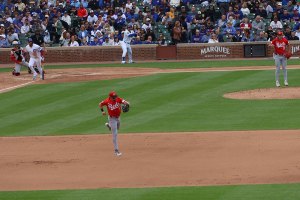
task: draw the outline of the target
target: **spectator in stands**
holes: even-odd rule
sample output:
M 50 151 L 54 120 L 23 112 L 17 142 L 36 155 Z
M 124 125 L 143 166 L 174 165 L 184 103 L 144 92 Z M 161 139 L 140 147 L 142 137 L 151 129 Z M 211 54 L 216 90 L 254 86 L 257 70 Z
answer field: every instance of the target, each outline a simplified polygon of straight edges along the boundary
M 48 46 L 52 43 L 50 34 L 48 30 L 45 30 L 43 39 L 45 46 L 48 45 Z M 67 44 L 66 46 L 68 46 Z
M 257 16 L 258 15 L 262 17 L 260 18 L 266 19 L 268 16 L 267 12 L 264 8 L 263 4 L 260 4 L 258 9 L 255 14 Z
M 282 23 L 277 19 L 279 18 L 275 16 L 273 20 L 274 21 L 271 21 L 270 25 L 274 31 L 275 28 L 275 30 L 280 29 L 284 28 L 283 27 Z
M 113 46 L 120 46 L 120 42 L 118 36 L 114 36 Z M 138 36 L 139 37 L 138 35 L 136 38 L 136 40 Z
M 10 28 L 9 27 L 7 34 L 7 39 L 9 46 L 12 46 L 12 42 L 15 40 L 19 41 L 17 40 L 19 40 L 18 34 L 14 32 L 14 29 Z
M 292 18 L 290 14 L 289 14 L 287 9 L 284 9 L 282 14 L 280 16 L 280 20 L 283 22 L 290 22 Z
M 292 30 L 291 35 L 288 39 L 289 40 L 294 40 L 299 41 L 300 40 L 298 36 L 296 36 L 296 32 L 294 30 L 293 32 Z
M 15 32 L 19 34 L 20 32 L 21 34 L 21 28 L 23 24 L 21 20 L 22 18 L 22 16 L 17 13 L 19 12 L 15 12 L 15 16 L 13 20 L 14 28 L 15 28 Z
M 34 44 L 36 44 L 42 47 L 43 47 L 45 46 L 44 41 L 44 39 L 41 33 L 41 29 L 36 29 L 34 35 L 31 36 L 32 39 Z
M 21 27 L 21 33 L 26 35 L 30 33 L 29 32 L 31 31 L 31 26 L 28 20 L 29 19 L 25 19 L 24 25 Z
M 77 10 L 79 8 L 81 3 L 80 2 L 79 0 L 73 0 L 71 4 L 71 6 L 74 6 Z
M 173 44 L 177 45 L 175 44 L 180 43 L 182 31 L 182 28 L 179 21 L 176 21 L 174 27 L 172 31 L 173 35 L 172 38 Z
M 145 41 L 144 44 L 153 44 L 153 40 L 151 35 L 149 35 Z
M 88 31 L 87 31 L 85 26 L 83 25 L 81 25 L 80 28 L 79 32 L 77 34 L 78 39 L 83 40 L 83 38 L 86 38 L 87 41 L 88 39 L 87 40 L 88 36 Z
M 77 10 L 77 16 L 82 19 L 86 19 L 88 15 L 88 13 L 86 9 L 87 8 L 84 8 L 82 3 L 80 3 L 80 5 L 78 9 Z
M 216 1 L 218 6 L 219 7 L 222 14 L 222 15 L 227 13 L 229 9 L 229 4 L 230 0 L 218 0 Z
M 292 0 L 289 0 L 286 6 L 285 7 L 288 11 L 288 13 L 292 13 L 294 9 L 294 6 Z
M 152 41 L 156 40 L 156 38 L 154 32 L 148 27 L 146 30 L 145 36 L 145 40 L 147 40 L 148 36 L 151 36 Z
M 241 42 L 253 42 L 254 40 L 254 38 L 250 30 L 248 29 L 244 29 L 244 31 L 242 32 L 244 32 L 243 36 L 241 40 Z
M 286 38 L 290 38 L 291 36 L 291 27 L 287 26 L 284 31 L 284 34 Z
M 244 35 L 243 32 L 244 34 L 244 30 L 243 30 L 239 28 L 237 28 L 236 31 L 236 33 L 233 38 L 233 42 L 241 42 L 242 39 Z
M 7 39 L 5 34 L 1 34 L 0 37 L 0 48 L 6 48 L 10 47 L 10 46 Z
M 165 46 L 167 44 L 166 39 L 163 34 L 159 34 L 159 36 L 157 40 L 157 44 L 161 46 Z
M 26 6 L 25 5 L 21 0 L 17 0 L 16 5 L 15 3 L 15 8 L 18 10 L 16 11 L 23 12 L 23 10 L 24 10 Z
M 282 2 L 278 2 L 276 3 L 275 12 L 277 12 L 279 16 L 283 13 L 283 9 Z
M 249 19 L 247 18 L 243 18 L 241 21 L 240 26 L 241 30 L 246 29 L 250 29 L 251 30 L 252 29 L 252 25 L 253 24 L 249 23 Z
M 263 41 L 267 41 L 267 34 L 263 31 L 261 31 L 258 36 L 255 37 L 254 41 L 259 41 L 257 42 Z
M 259 35 L 260 32 L 265 30 L 265 25 L 263 21 L 260 16 L 261 15 L 257 15 L 255 18 L 255 19 L 252 23 L 252 29 L 254 33 L 254 35 Z
M 201 30 L 197 29 L 196 28 L 195 33 L 196 34 L 192 35 L 191 43 L 201 43 L 201 40 L 202 36 L 200 35 L 200 31 Z
M 291 20 L 295 21 L 296 22 L 300 21 L 300 17 L 299 10 L 295 9 L 292 14 L 291 16 Z
M 76 39 L 75 35 L 72 35 L 70 39 L 69 46 L 72 47 L 78 47 L 79 45 L 79 44 L 76 40 Z
M 146 32 L 149 27 L 151 31 L 152 30 L 151 21 L 151 19 L 150 18 L 146 18 L 145 22 L 142 26 L 141 28 L 145 30 Z
M 227 20 L 226 15 L 222 15 L 220 19 L 218 20 L 217 25 L 219 28 L 225 28 L 227 23 Z
M 300 26 L 295 32 L 295 37 L 296 35 L 299 39 L 300 37 Z
M 233 27 L 231 22 L 227 22 L 227 25 L 223 32 L 223 34 L 227 35 L 231 35 L 232 36 L 236 34 L 236 29 Z
M 240 10 L 238 5 L 235 5 L 233 9 L 234 18 L 235 20 L 239 20 L 243 19 L 244 15 L 243 17 L 243 12 Z
M 66 10 L 61 18 L 61 20 L 67 23 L 70 28 L 71 26 L 71 18 L 67 11 Z
M 69 46 L 70 40 L 70 33 L 68 31 L 64 31 L 61 38 L 60 39 L 60 46 Z
M 219 43 L 217 36 L 215 33 L 212 33 L 211 36 L 211 38 L 209 38 L 208 43 Z
M 52 30 L 50 32 L 51 38 L 54 43 L 59 43 L 59 39 L 61 34 L 62 34 L 62 27 L 63 29 L 61 21 L 59 20 L 57 16 L 54 16 L 53 18 L 53 22 L 51 26 L 52 26 Z
M 235 25 L 236 27 L 236 19 L 235 21 L 234 16 L 231 15 L 231 17 L 230 15 L 227 21 L 227 23 L 230 22 L 234 28 Z
M 269 16 L 269 13 L 273 13 L 274 11 L 273 7 L 271 6 L 271 2 L 268 1 L 263 3 L 264 8 L 266 11 Z
M 300 1 L 298 0 L 297 1 L 297 2 L 295 6 L 294 5 L 294 10 L 298 10 L 299 13 L 300 11 Z
M 240 10 L 243 14 L 244 17 L 248 16 L 250 13 L 250 11 L 248 7 L 247 2 L 244 2 L 242 5 L 241 9 Z
M 26 15 L 21 19 L 23 20 L 21 20 L 24 25 L 26 18 L 29 22 L 29 24 L 32 20 L 32 18 L 30 12 L 30 11 L 28 11 L 24 14 Z

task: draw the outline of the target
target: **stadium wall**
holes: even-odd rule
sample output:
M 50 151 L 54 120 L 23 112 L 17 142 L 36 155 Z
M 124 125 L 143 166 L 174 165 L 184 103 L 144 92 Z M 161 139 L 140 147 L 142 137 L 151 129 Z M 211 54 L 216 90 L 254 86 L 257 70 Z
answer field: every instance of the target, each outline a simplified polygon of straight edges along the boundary
M 179 44 L 176 46 L 141 45 L 132 45 L 133 57 L 135 61 L 165 60 L 178 60 L 221 59 L 235 59 L 265 57 L 273 57 L 273 47 L 269 47 L 266 42 L 256 42 L 254 43 L 236 43 L 196 44 Z M 47 47 L 46 63 L 81 62 L 100 62 L 121 61 L 122 48 L 118 46 L 116 47 L 97 46 L 99 47 Z M 7 64 L 12 62 L 9 60 L 10 49 L 4 48 L 0 49 L 0 64 Z M 300 57 L 300 41 L 290 41 L 290 49 L 294 57 Z M 248 50 L 244 50 L 246 46 Z M 260 51 L 259 55 L 256 53 Z

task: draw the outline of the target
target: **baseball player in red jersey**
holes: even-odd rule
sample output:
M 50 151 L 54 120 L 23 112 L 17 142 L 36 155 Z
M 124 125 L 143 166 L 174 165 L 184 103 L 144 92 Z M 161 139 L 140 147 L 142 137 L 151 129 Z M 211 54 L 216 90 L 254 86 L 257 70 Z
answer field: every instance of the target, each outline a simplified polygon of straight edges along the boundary
M 274 52 L 273 56 L 275 60 L 276 69 L 275 73 L 276 87 L 280 87 L 279 76 L 280 72 L 280 68 L 282 65 L 282 68 L 284 76 L 284 85 L 287 86 L 288 86 L 287 72 L 287 58 L 285 57 L 285 53 L 288 49 L 288 47 L 289 43 L 287 39 L 283 37 L 283 33 L 280 31 L 279 31 L 276 38 L 272 40 L 270 46 L 274 46 Z
M 12 75 L 18 76 L 20 75 L 21 67 L 22 66 L 24 66 L 28 68 L 29 65 L 28 64 L 25 60 L 24 56 L 23 55 L 24 52 L 22 47 L 20 47 L 20 45 L 18 41 L 14 41 L 12 42 L 13 48 L 11 51 L 10 56 L 11 62 L 12 60 L 15 64 L 15 66 L 12 72 Z
M 104 100 L 100 102 L 99 106 L 102 112 L 102 115 L 106 115 L 106 113 L 103 108 L 105 106 L 106 106 L 108 114 L 108 119 L 109 123 L 104 124 L 111 130 L 113 138 L 113 143 L 116 157 L 117 156 L 121 156 L 122 154 L 119 150 L 117 137 L 118 131 L 119 127 L 120 129 L 120 125 L 121 105 L 124 104 L 128 104 L 129 106 L 129 102 L 119 97 L 118 96 L 116 92 L 112 91 L 109 93 L 109 97 Z

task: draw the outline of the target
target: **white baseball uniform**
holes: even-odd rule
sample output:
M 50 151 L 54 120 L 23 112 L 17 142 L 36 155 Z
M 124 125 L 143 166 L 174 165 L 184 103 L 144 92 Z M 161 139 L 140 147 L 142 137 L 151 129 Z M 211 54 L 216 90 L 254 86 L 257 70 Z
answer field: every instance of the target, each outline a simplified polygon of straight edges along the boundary
M 132 51 L 130 43 L 131 43 L 132 38 L 136 36 L 136 32 L 135 34 L 133 30 L 129 31 L 127 28 L 123 33 L 124 34 L 123 39 L 124 40 L 120 41 L 121 46 L 123 51 L 122 56 L 122 63 L 125 63 L 125 58 L 128 51 L 129 64 L 133 62 L 132 57 Z
M 35 79 L 37 75 L 37 74 L 34 69 L 34 66 L 38 66 L 37 67 L 40 73 L 41 78 L 42 80 L 42 76 L 43 70 L 41 66 L 41 62 L 42 58 L 41 53 L 42 49 L 43 48 L 36 44 L 33 44 L 31 48 L 28 44 L 25 48 L 25 51 L 29 53 L 30 57 L 29 63 L 29 67 L 33 73 L 33 79 Z

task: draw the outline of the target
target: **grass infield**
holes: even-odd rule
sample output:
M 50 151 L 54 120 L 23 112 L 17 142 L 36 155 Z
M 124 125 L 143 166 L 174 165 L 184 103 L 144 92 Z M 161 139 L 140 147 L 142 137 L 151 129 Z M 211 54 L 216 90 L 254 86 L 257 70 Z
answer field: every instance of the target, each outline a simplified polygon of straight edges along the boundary
M 249 89 L 274 87 L 274 70 L 265 71 L 245 71 L 159 74 L 145 77 L 74 83 L 66 83 L 42 85 L 32 85 L 6 93 L 0 94 L 0 136 L 58 135 L 77 134 L 92 134 L 109 133 L 103 125 L 106 120 L 101 116 L 98 107 L 99 101 L 107 96 L 108 92 L 113 89 L 117 91 L 120 96 L 131 102 L 131 111 L 127 114 L 123 114 L 121 135 L 127 132 L 167 132 L 225 130 L 300 129 L 300 120 L 298 116 L 300 112 L 300 100 L 238 100 L 226 99 L 222 97 L 223 93 Z M 74 190 L 54 191 L 38 191 L 0 192 L 0 199 L 31 199 L 57 199 L 66 200 L 103 199 L 107 200 L 120 199 L 136 199 L 140 200 L 161 199 L 205 199 L 218 200 L 245 199 L 282 200 L 297 199 L 300 195 L 300 184 L 286 184 L 284 185 L 219 186 L 209 187 L 183 187 L 161 188 L 127 189 Z M 134 67 L 182 68 L 187 67 L 213 67 L 263 65 L 274 65 L 273 60 L 245 61 L 210 61 L 182 63 L 147 63 L 130 65 Z M 300 70 L 288 70 L 290 86 L 300 86 Z M 100 65 L 85 65 L 85 67 L 120 66 L 119 64 L 102 64 Z M 52 66 L 58 68 L 81 67 L 84 65 L 72 65 L 70 66 Z M 293 64 L 300 64 L 295 60 L 290 60 Z M 2 72 L 9 69 L 0 69 Z

